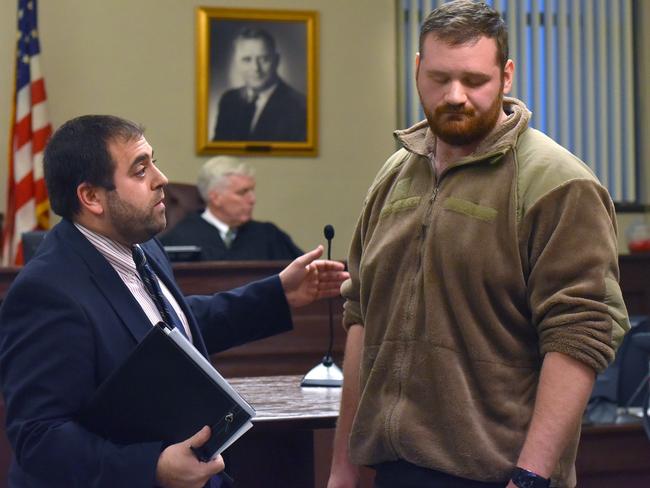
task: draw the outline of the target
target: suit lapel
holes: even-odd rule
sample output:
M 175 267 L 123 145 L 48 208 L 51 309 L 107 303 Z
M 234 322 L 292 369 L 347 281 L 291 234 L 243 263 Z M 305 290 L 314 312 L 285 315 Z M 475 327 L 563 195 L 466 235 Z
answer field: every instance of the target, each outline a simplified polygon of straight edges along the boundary
M 104 296 L 136 341 L 140 342 L 151 328 L 151 323 L 139 304 L 110 264 L 78 230 L 70 221 L 63 220 L 56 227 L 71 249 L 75 251 L 86 264 L 90 271 L 90 276 L 100 293 Z

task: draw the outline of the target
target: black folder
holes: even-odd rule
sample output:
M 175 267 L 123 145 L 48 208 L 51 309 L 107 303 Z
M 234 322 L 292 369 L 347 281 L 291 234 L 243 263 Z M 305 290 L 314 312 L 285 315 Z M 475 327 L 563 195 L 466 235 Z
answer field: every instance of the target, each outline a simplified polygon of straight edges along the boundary
M 173 329 L 161 322 L 153 327 L 120 367 L 103 382 L 93 396 L 88 406 L 81 411 L 78 418 L 81 424 L 89 430 L 118 444 L 127 444 L 157 441 L 171 444 L 186 440 L 207 424 L 212 428 L 211 437 L 203 446 L 193 449 L 199 459 L 207 461 L 221 452 L 252 426 L 251 420 L 256 412 L 226 381 L 177 329 Z

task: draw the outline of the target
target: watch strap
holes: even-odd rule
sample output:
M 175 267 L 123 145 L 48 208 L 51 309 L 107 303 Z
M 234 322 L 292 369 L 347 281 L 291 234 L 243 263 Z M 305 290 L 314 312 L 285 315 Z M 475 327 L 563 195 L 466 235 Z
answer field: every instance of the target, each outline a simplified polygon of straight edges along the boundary
M 550 488 L 550 479 L 542 477 L 541 475 L 517 466 L 513 471 L 511 477 L 512 482 L 519 488 Z

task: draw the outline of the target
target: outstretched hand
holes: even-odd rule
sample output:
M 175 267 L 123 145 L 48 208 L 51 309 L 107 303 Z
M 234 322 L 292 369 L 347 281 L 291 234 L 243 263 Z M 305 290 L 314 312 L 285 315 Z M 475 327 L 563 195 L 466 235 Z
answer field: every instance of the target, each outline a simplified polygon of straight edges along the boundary
M 319 244 L 317 248 L 297 258 L 281 271 L 279 275 L 289 305 L 293 308 L 307 305 L 318 299 L 339 296 L 341 283 L 349 278 L 349 273 L 345 272 L 343 263 L 327 260 L 316 260 L 323 254 L 323 246 Z

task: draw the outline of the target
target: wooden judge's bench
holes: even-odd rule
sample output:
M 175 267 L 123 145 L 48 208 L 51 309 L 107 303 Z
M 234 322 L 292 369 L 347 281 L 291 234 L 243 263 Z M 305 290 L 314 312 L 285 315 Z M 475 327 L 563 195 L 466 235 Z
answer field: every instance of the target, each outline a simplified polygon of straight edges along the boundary
M 305 488 L 325 486 L 331 457 L 331 442 L 337 415 L 340 389 L 299 388 L 300 377 L 320 361 L 325 353 L 329 337 L 327 301 L 322 301 L 295 311 L 293 331 L 235 348 L 213 356 L 211 361 L 226 378 L 234 378 L 233 383 L 253 405 L 259 413 L 254 428 L 228 450 L 227 469 L 241 488 L 270 487 Z M 612 426 L 584 427 L 577 462 L 579 486 L 589 488 L 624 487 L 633 488 L 650 486 L 650 443 L 640 425 Z M 230 289 L 279 272 L 287 262 L 204 262 L 174 264 L 174 270 L 178 284 L 185 294 L 204 294 Z M 621 283 L 630 315 L 650 315 L 650 255 L 631 255 L 620 258 Z M 337 297 L 334 301 L 334 357 L 340 366 L 346 335 L 341 327 L 342 299 Z M 6 486 L 6 475 L 11 454 L 4 432 L 4 405 L 0 400 L 0 488 Z M 0 300 L 4 297 L 19 268 L 0 268 Z M 364 474 L 363 487 L 371 486 L 371 474 L 369 470 Z

